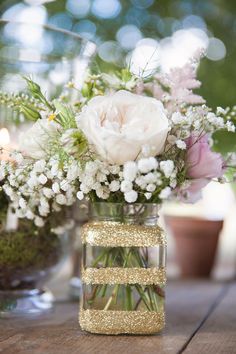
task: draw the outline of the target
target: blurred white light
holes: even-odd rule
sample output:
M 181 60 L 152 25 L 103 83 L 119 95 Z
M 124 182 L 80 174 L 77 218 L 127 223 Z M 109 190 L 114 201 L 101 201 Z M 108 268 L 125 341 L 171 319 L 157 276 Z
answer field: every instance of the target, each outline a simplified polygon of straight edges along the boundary
M 75 16 L 78 17 L 85 17 L 88 13 L 90 9 L 90 0 L 67 0 L 66 9 L 70 12 Z
M 121 5 L 119 1 L 117 0 L 108 0 L 110 1 L 104 0 L 94 0 L 93 5 L 92 3 L 92 8 L 91 10 L 94 15 L 101 18 L 113 18 L 117 16 L 120 13 L 121 9 Z
M 1 129 L 0 130 L 0 146 L 3 147 L 7 146 L 10 142 L 10 136 L 8 130 L 9 129 L 3 128 Z
M 57 0 L 24 0 L 24 2 L 30 5 L 41 5 L 45 3 L 48 3 L 56 1 Z
M 28 6 L 26 7 L 17 13 L 14 19 L 16 21 L 24 23 L 28 23 L 37 24 L 41 25 L 45 23 L 47 19 L 47 11 L 45 7 L 43 6 Z
M 130 70 L 135 74 L 140 76 L 144 76 L 144 77 L 149 75 L 159 66 L 160 62 L 160 48 L 159 44 L 156 40 L 149 38 L 144 38 L 138 42 L 136 47 L 132 53 L 129 59 Z
M 202 210 L 204 214 L 207 218 L 215 220 L 219 219 L 223 219 L 230 210 L 234 204 L 235 200 L 234 195 L 232 189 L 229 184 L 222 184 L 214 182 L 210 182 L 203 190 L 203 198 L 201 202 Z M 216 202 L 216 198 L 219 202 Z
M 69 82 L 70 74 L 70 70 L 69 63 L 65 62 L 67 61 L 62 61 L 56 65 L 54 69 L 55 70 L 50 71 L 49 76 L 50 79 L 52 83 L 56 85 L 60 85 L 65 84 L 68 80 Z
M 224 44 L 220 39 L 216 38 L 210 38 L 206 56 L 207 56 L 207 58 L 211 60 L 216 61 L 223 59 L 226 55 L 226 48 Z
M 4 34 L 7 38 L 11 38 L 21 43 L 22 43 L 22 45 L 26 47 L 28 46 L 38 48 L 41 46 L 41 41 L 43 33 L 43 27 L 37 25 L 26 23 L 22 23 L 18 24 L 13 22 L 12 23 L 8 23 L 4 28 Z
M 11 20 L 22 23 L 22 25 L 15 24 L 14 22 L 10 23 L 5 26 L 4 31 L 5 35 L 10 38 L 13 38 L 19 41 L 24 45 L 28 45 L 37 47 L 40 45 L 40 41 L 43 33 L 43 28 L 39 26 L 42 25 L 46 22 L 47 18 L 47 12 L 44 6 L 31 6 L 15 7 L 13 6 L 8 12 L 7 10 L 3 16 L 4 19 Z
M 116 37 L 122 47 L 126 49 L 133 49 L 138 41 L 142 39 L 142 34 L 138 28 L 136 26 L 132 25 L 125 25 L 119 29 L 116 35 Z
M 91 42 L 87 42 L 84 49 L 83 56 L 88 58 L 92 57 L 95 53 L 97 48 L 95 43 Z
M 121 50 L 116 41 L 108 41 L 101 44 L 98 49 L 98 53 L 101 59 L 107 62 L 118 62 L 121 58 Z
M 2 16 L 2 19 L 11 21 L 12 20 L 16 20 L 16 16 L 23 10 L 27 7 L 27 6 L 21 3 L 12 6 L 5 11 Z
M 171 68 L 184 66 L 193 55 L 199 50 L 207 50 L 209 40 L 207 34 L 203 30 L 195 28 L 190 28 L 187 30 L 179 30 L 174 33 L 172 37 L 168 37 L 160 41 L 161 51 L 161 67 L 164 72 L 168 72 Z

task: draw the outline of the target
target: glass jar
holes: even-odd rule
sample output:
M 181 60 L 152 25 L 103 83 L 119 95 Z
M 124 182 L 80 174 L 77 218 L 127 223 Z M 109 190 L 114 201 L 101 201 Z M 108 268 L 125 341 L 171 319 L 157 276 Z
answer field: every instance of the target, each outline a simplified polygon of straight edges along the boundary
M 53 294 L 49 291 L 44 289 L 44 284 L 49 278 L 58 268 L 69 252 L 69 239 L 68 234 L 58 235 L 51 230 L 51 225 L 47 222 L 43 228 L 36 228 L 31 221 L 23 219 L 17 219 L 9 207 L 4 207 L 1 203 L 0 216 L 0 318 L 4 318 L 27 315 L 38 314 L 51 310 L 53 306 Z M 0 194 L 1 202 L 4 197 Z
M 88 220 L 88 201 L 77 201 L 73 208 L 73 219 L 75 225 L 71 233 L 73 241 L 72 264 L 72 272 L 70 280 L 70 286 L 69 291 L 70 297 L 74 300 L 80 300 L 82 291 L 81 272 L 82 249 L 81 236 L 81 229 Z
M 81 328 L 92 333 L 113 334 L 129 333 L 136 334 L 146 334 L 159 332 L 164 327 L 165 279 L 166 239 L 162 229 L 157 225 L 159 206 L 154 204 L 93 203 L 90 208 L 90 222 L 85 225 L 82 231 L 83 253 L 82 273 L 83 289 L 83 297 L 80 312 L 80 322 Z

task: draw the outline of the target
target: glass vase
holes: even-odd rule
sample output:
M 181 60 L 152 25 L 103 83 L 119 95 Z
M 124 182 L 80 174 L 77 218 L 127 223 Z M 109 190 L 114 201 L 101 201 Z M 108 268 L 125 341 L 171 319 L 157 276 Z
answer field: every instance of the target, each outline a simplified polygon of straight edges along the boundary
M 165 281 L 166 239 L 162 229 L 158 225 L 158 216 L 159 206 L 155 204 L 95 203 L 91 205 L 90 220 L 83 228 L 82 233 L 83 253 L 82 270 L 83 292 L 79 321 L 82 329 L 92 333 L 111 334 L 146 334 L 157 333 L 164 327 L 165 319 L 164 305 L 165 301 Z
M 52 309 L 54 299 L 52 293 L 44 288 L 45 283 L 58 268 L 69 252 L 70 243 L 68 235 L 66 232 L 62 235 L 58 235 L 52 231 L 49 222 L 43 228 L 36 228 L 32 221 L 21 219 L 17 219 L 10 209 L 5 210 L 6 218 L 4 218 L 4 211 L 1 207 L 0 214 L 0 318 L 4 318 L 40 314 Z

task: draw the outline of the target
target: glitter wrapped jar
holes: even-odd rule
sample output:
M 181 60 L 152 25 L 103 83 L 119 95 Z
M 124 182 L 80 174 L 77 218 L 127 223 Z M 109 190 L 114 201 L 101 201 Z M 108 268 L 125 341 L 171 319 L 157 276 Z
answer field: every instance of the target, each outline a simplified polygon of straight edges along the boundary
M 159 206 L 154 204 L 95 203 L 91 205 L 90 216 L 90 222 L 84 226 L 82 232 L 83 254 L 82 270 L 83 296 L 80 311 L 79 321 L 82 329 L 92 333 L 111 334 L 147 334 L 156 333 L 163 329 L 165 322 L 165 314 L 164 310 L 165 296 L 164 288 L 166 280 L 165 270 L 166 248 L 166 240 L 162 229 L 157 225 Z

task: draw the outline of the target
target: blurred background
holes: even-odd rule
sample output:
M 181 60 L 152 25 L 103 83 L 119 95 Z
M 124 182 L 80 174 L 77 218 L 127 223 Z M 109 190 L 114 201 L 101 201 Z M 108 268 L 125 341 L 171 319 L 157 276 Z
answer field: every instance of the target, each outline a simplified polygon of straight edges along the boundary
M 110 71 L 130 64 L 132 71 L 137 73 L 144 68 L 152 70 L 156 68 L 166 72 L 177 66 L 183 66 L 194 53 L 200 48 L 205 50 L 206 56 L 202 59 L 199 69 L 199 78 L 203 84 L 199 92 L 207 101 L 210 107 L 235 105 L 236 101 L 236 2 L 232 0 L 184 0 L 180 1 L 170 0 L 76 0 L 27 0 L 23 1 L 7 0 L 0 0 L 0 17 L 5 20 L 42 25 L 46 24 L 66 30 L 71 31 L 96 44 L 97 49 L 93 64 L 99 70 Z M 196 218 L 202 220 L 224 220 L 223 230 L 221 234 L 214 271 L 214 277 L 230 277 L 235 275 L 236 251 L 236 224 L 235 215 L 236 211 L 234 194 L 230 185 L 219 185 L 213 183 L 204 190 L 204 199 L 194 206 L 178 205 L 172 203 L 165 205 L 163 213 L 167 215 Z M 42 52 L 46 55 L 52 51 L 52 43 L 43 37 L 37 25 L 34 31 L 15 31 L 22 44 L 30 44 L 42 48 Z M 173 241 L 174 232 L 173 227 L 168 227 L 169 247 L 169 272 L 171 277 L 180 274 L 180 269 L 176 261 L 176 248 L 178 244 Z M 64 83 L 70 76 L 58 77 L 58 73 L 65 76 L 65 68 L 59 66 L 50 77 L 54 83 Z M 76 72 L 80 75 L 85 66 L 80 64 L 79 68 Z M 93 52 L 95 48 L 90 46 L 89 50 Z M 73 45 L 70 49 L 73 55 Z M 59 49 L 62 47 L 59 40 Z M 27 66 L 29 72 L 31 66 Z
M 181 1 L 169 0 L 68 0 L 27 0 L 23 1 L 4 0 L 0 1 L 0 14 L 3 19 L 25 22 L 32 22 L 36 24 L 48 24 L 78 33 L 83 37 L 95 42 L 98 48 L 96 62 L 102 71 L 120 67 L 128 63 L 132 62 L 134 66 L 143 66 L 149 59 L 151 67 L 160 66 L 165 72 L 176 65 L 180 66 L 184 64 L 199 46 L 207 51 L 206 58 L 202 61 L 198 76 L 203 82 L 201 93 L 212 107 L 219 105 L 227 106 L 235 104 L 236 90 L 235 84 L 236 78 L 235 62 L 236 56 L 236 3 L 232 0 L 227 1 L 221 0 L 185 0 Z M 27 33 L 22 33 L 25 41 L 38 40 L 37 33 L 32 31 Z

